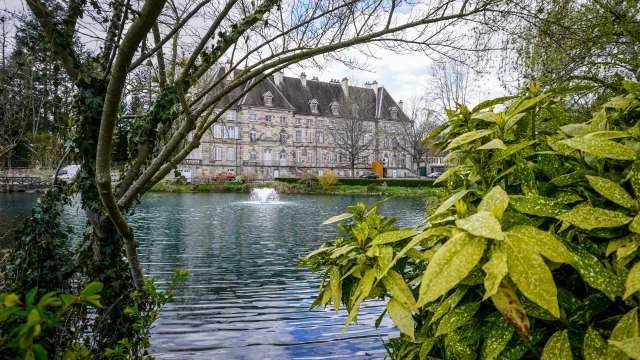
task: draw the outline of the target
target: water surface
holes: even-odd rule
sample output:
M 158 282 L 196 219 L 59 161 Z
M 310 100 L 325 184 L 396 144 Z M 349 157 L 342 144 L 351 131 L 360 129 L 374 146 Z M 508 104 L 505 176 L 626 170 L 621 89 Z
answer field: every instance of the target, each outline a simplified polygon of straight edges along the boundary
M 384 357 L 385 352 L 380 339 L 398 335 L 387 316 L 377 330 L 373 325 L 385 306 L 382 302 L 365 302 L 361 308 L 358 325 L 352 325 L 344 335 L 340 334 L 348 313 L 342 309 L 337 316 L 331 308 L 308 311 L 317 293 L 320 279 L 305 269 L 297 269 L 298 257 L 306 255 L 335 234 L 335 226 L 320 226 L 325 219 L 344 212 L 345 207 L 360 201 L 370 205 L 381 197 L 347 196 L 282 195 L 279 204 L 248 204 L 249 194 L 218 194 L 146 194 L 131 220 L 140 244 L 139 250 L 144 273 L 156 277 L 160 283 L 168 281 L 172 268 L 191 270 L 189 282 L 178 290 L 175 303 L 167 305 L 155 327 L 151 340 L 153 353 L 161 359 L 311 359 L 344 358 L 363 359 Z M 417 225 L 423 221 L 424 201 L 420 198 L 394 198 L 380 206 L 379 213 L 400 217 L 399 226 Z M 64 220 L 80 228 L 84 222 L 83 213 L 69 208 Z

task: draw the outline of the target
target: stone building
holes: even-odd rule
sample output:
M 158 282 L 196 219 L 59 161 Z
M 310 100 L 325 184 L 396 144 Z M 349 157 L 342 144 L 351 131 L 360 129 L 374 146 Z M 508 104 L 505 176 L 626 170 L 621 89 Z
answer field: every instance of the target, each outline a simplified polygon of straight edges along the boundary
M 239 174 L 251 170 L 258 172 L 263 179 L 272 179 L 276 177 L 299 177 L 306 173 L 317 175 L 330 171 L 341 177 L 357 176 L 371 170 L 371 161 L 382 161 L 386 176 L 391 177 L 395 169 L 397 177 L 415 177 L 415 170 L 411 170 L 412 159 L 399 151 L 392 140 L 394 132 L 402 131 L 402 121 L 412 121 L 402 112 L 402 101 L 397 103 L 385 88 L 374 81 L 361 87 L 350 85 L 347 78 L 325 82 L 315 77 L 308 80 L 304 72 L 298 77 L 288 77 L 279 72 L 258 84 L 251 81 L 231 94 L 217 106 L 221 109 L 248 87 L 254 86 L 249 92 L 227 110 L 201 140 L 200 148 L 194 150 L 182 163 L 178 170 L 188 170 L 193 178 L 208 179 L 213 174 L 230 171 Z M 340 104 L 357 97 L 358 103 L 351 108 L 352 114 L 367 123 L 362 139 L 369 151 L 356 167 L 354 174 L 334 136 L 336 123 L 342 121 Z M 219 66 L 213 78 L 223 76 L 225 68 Z

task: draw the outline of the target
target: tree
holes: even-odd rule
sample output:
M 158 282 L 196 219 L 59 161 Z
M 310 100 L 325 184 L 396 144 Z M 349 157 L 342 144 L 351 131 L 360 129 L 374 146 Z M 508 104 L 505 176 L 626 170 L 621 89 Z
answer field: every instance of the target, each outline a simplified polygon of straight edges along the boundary
M 125 216 L 133 211 L 135 204 L 146 191 L 172 171 L 193 149 L 197 148 L 203 135 L 237 101 L 268 76 L 293 64 L 314 65 L 326 60 L 337 60 L 356 66 L 344 50 L 350 48 L 367 53 L 376 45 L 391 47 L 397 44 L 416 45 L 423 51 L 449 51 L 454 28 L 468 24 L 472 26 L 504 8 L 508 2 L 493 0 L 469 2 L 425 0 L 423 4 L 401 4 L 410 8 L 399 15 L 397 1 L 309 1 L 301 5 L 296 1 L 267 0 L 255 2 L 233 0 L 214 2 L 207 0 L 178 4 L 164 0 L 147 0 L 140 2 L 70 1 L 61 6 L 61 11 L 54 11 L 48 2 L 25 0 L 44 32 L 43 46 L 49 48 L 59 59 L 61 67 L 75 84 L 72 123 L 74 134 L 69 144 L 74 156 L 84 162 L 76 183 L 89 224 L 81 248 L 83 252 L 73 269 L 90 278 L 100 278 L 104 284 L 103 301 L 117 306 L 98 311 L 91 326 L 96 348 L 103 349 L 131 333 L 130 326 L 115 332 L 112 324 L 130 322 L 122 314 L 132 291 L 142 289 L 143 280 L 134 233 Z M 122 117 L 123 100 L 137 91 L 148 93 L 150 105 L 139 113 L 127 115 L 134 119 L 129 135 L 126 164 L 117 183 L 111 183 L 111 168 L 115 130 Z M 94 53 L 84 54 L 81 40 L 73 41 L 84 26 L 93 26 L 103 31 L 94 32 L 102 47 Z M 134 74 L 146 67 L 154 74 L 152 89 L 133 89 L 128 86 Z M 225 58 L 231 63 L 223 77 L 207 86 L 198 86 L 205 75 L 219 68 Z M 469 49 L 478 44 L 476 36 L 457 36 L 456 49 Z M 51 290 L 44 284 L 38 291 Z M 70 277 L 76 273 L 69 271 L 64 275 Z M 27 286 L 15 280 L 15 286 Z
M 433 63 L 430 69 L 430 75 L 424 87 L 424 100 L 428 106 L 439 111 L 436 115 L 442 123 L 447 119 L 444 113 L 444 109 L 456 109 L 456 102 L 461 104 L 466 103 L 470 87 L 473 83 L 472 72 L 468 66 L 460 62 L 448 59 L 439 59 Z
M 339 103 L 338 110 L 339 116 L 332 120 L 332 125 L 329 131 L 329 136 L 333 139 L 338 157 L 343 162 L 348 164 L 351 169 L 351 176 L 355 176 L 355 170 L 356 166 L 369 164 L 375 151 L 375 124 L 375 99 L 373 93 L 360 88 L 353 87 L 349 90 L 349 94 L 342 99 Z

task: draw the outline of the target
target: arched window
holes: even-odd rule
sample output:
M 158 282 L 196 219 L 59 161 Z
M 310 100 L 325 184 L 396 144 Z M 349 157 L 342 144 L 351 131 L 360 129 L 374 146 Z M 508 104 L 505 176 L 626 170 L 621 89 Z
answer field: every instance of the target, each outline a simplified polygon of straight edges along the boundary
M 282 130 L 280 133 L 280 142 L 283 144 L 285 144 L 287 139 L 287 134 L 285 130 Z
M 252 128 L 250 131 L 250 141 L 253 142 L 257 140 L 257 132 L 255 128 Z
M 331 108 L 332 115 L 336 116 L 339 115 L 338 108 L 339 110 L 339 106 L 338 103 L 334 102 L 330 104 Z
M 286 160 L 286 151 L 284 150 L 283 149 L 280 153 L 280 160 Z
M 257 160 L 257 153 L 255 149 L 251 149 L 250 152 L 250 160 Z
M 353 117 L 358 117 L 359 115 L 359 109 L 358 105 L 353 105 L 352 109 L 352 113 Z

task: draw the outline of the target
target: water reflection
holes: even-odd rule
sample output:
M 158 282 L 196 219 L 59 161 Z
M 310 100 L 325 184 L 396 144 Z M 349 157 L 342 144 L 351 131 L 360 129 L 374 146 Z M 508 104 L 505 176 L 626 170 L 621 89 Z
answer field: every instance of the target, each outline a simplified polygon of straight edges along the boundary
M 307 311 L 318 291 L 319 279 L 304 269 L 295 269 L 299 262 L 297 256 L 304 256 L 335 234 L 335 227 L 319 225 L 327 218 L 344 212 L 345 207 L 360 201 L 370 205 L 381 197 L 281 195 L 282 204 L 258 205 L 246 204 L 247 194 L 147 194 L 143 199 L 131 221 L 136 231 L 144 273 L 157 277 L 159 284 L 170 278 L 172 268 L 190 269 L 190 282 L 178 291 L 175 303 L 167 305 L 152 334 L 152 352 L 164 359 L 183 359 L 191 357 L 199 359 L 273 359 L 382 358 L 385 353 L 378 336 L 397 335 L 387 317 L 377 330 L 373 325 L 383 309 L 384 303 L 366 302 L 361 308 L 358 325 L 352 325 L 344 335 L 339 336 L 348 314 L 342 309 L 337 316 L 332 309 Z M 394 198 L 380 206 L 379 213 L 401 217 L 400 226 L 416 225 L 423 221 L 424 203 L 421 198 Z M 72 215 L 64 218 L 80 230 L 85 220 L 71 209 Z

